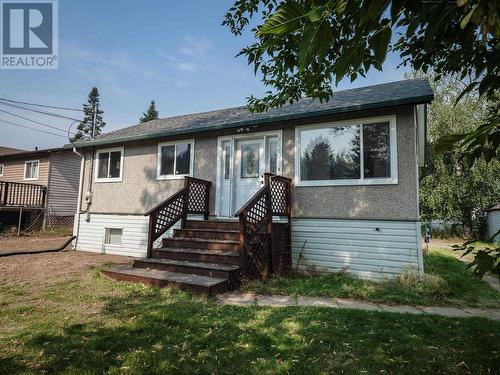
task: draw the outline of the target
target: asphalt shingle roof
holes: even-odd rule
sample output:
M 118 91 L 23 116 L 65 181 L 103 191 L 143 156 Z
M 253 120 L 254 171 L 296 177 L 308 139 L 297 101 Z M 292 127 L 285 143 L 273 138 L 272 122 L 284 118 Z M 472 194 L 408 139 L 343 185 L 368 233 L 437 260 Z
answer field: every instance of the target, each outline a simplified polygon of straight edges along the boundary
M 287 120 L 386 107 L 405 104 L 417 104 L 430 102 L 433 98 L 433 92 L 427 79 L 412 79 L 335 92 L 330 101 L 321 103 L 318 99 L 304 98 L 293 104 L 270 110 L 264 113 L 251 113 L 245 106 L 165 118 L 150 121 L 100 135 L 93 140 L 85 140 L 75 143 L 77 147 L 109 144 L 128 141 L 184 134 L 191 134 L 219 129 L 270 123 Z

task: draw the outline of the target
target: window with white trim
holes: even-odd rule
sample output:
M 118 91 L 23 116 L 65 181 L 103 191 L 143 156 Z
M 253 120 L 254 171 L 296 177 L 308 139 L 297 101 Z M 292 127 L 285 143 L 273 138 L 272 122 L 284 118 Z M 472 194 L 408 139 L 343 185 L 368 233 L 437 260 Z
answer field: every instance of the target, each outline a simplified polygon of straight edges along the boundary
M 39 160 L 34 160 L 32 161 L 27 161 L 25 162 L 24 175 L 24 180 L 34 180 L 38 179 L 39 173 Z
M 0 163 L 0 176 L 3 176 L 4 172 L 4 168 L 5 168 L 3 163 Z
M 98 150 L 96 160 L 97 160 L 96 175 L 96 181 L 110 182 L 115 181 L 122 181 L 123 159 L 123 148 L 115 148 L 109 149 Z
M 105 231 L 104 244 L 109 245 L 118 246 L 122 246 L 122 241 L 123 229 L 121 228 L 105 228 Z
M 378 118 L 303 127 L 297 128 L 297 137 L 298 155 L 296 168 L 298 184 L 307 186 L 322 185 L 390 184 L 397 183 L 396 134 L 395 117 Z
M 186 176 L 193 176 L 194 140 L 189 140 L 187 141 L 181 141 L 160 143 L 158 147 L 157 176 L 158 179 L 177 179 Z

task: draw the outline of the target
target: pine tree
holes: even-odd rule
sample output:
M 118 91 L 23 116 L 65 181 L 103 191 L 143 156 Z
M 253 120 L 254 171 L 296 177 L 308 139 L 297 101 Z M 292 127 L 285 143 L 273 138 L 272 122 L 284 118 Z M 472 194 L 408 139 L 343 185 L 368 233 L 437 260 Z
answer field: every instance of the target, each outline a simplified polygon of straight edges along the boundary
M 152 100 L 149 105 L 148 109 L 139 120 L 141 123 L 157 119 L 159 118 L 159 113 L 156 109 L 154 100 Z
M 100 108 L 100 95 L 98 91 L 97 87 L 93 87 L 88 96 L 88 103 L 83 105 L 84 118 L 78 125 L 76 134 L 71 138 L 71 143 L 85 138 L 89 138 L 94 137 L 102 133 L 102 129 L 106 124 L 103 120 L 103 112 Z M 93 124 L 94 118 L 95 114 L 95 125 Z

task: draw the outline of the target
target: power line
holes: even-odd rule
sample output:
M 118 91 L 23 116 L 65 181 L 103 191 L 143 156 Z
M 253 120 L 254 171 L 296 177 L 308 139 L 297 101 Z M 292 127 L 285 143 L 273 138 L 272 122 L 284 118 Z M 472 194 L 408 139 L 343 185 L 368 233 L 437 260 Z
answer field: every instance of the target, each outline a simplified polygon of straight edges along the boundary
M 5 105 L 24 110 L 32 111 L 38 113 L 50 116 L 66 119 L 76 121 L 80 121 L 82 120 L 71 117 L 54 113 L 53 112 L 43 111 L 28 107 L 0 101 L 0 105 L 1 104 Z
M 58 109 L 72 111 L 76 111 L 83 112 L 83 110 L 81 109 L 72 108 L 47 105 L 39 104 L 13 100 L 4 98 L 0 98 L 1 101 L 5 101 L 13 103 L 22 104 L 28 105 L 41 107 L 46 108 Z
M 0 122 L 19 127 L 28 129 L 42 133 L 48 134 L 61 137 L 67 139 L 66 136 L 65 136 L 55 133 L 31 127 L 24 125 L 19 124 L 5 120 L 0 119 Z
M 24 120 L 32 122 L 50 128 L 66 133 L 66 130 L 47 124 L 28 118 L 5 110 L 0 109 L 0 112 L 6 113 L 12 116 L 20 118 Z

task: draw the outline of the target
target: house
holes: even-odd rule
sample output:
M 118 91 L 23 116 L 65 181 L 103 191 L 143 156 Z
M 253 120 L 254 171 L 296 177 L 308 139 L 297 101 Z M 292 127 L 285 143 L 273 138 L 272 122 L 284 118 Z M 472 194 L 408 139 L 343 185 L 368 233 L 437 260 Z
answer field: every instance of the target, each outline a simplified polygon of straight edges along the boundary
M 4 225 L 15 225 L 24 228 L 46 226 L 72 225 L 77 206 L 80 169 L 80 157 L 71 150 L 60 148 L 30 151 L 2 148 L 0 152 L 0 222 Z
M 173 283 L 182 286 L 189 282 L 181 274 L 195 274 L 200 277 L 198 285 L 210 285 L 204 290 L 209 292 L 225 287 L 202 278 L 209 275 L 229 283 L 243 271 L 261 275 L 285 267 L 314 267 L 331 271 L 345 270 L 361 277 L 373 279 L 391 278 L 408 268 L 423 272 L 418 201 L 418 168 L 423 163 L 426 126 L 426 106 L 434 97 L 427 79 L 414 79 L 336 92 L 328 103 L 305 98 L 294 104 L 258 114 L 239 107 L 154 120 L 115 131 L 75 144 L 84 157 L 83 193 L 77 223 L 77 249 L 147 258 L 109 274 L 121 279 L 146 281 L 158 285 Z M 155 278 L 146 272 L 152 269 L 162 270 L 166 274 Z

